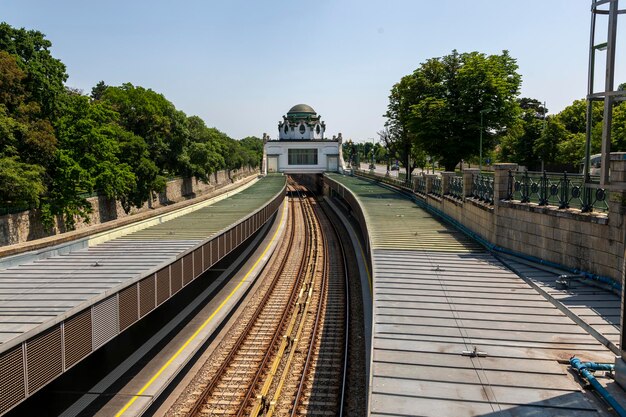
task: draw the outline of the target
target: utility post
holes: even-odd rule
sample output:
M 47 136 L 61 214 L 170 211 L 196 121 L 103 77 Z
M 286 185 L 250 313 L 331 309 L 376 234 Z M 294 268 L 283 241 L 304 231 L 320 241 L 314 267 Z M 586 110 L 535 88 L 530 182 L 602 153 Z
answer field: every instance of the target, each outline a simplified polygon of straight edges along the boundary
M 618 198 L 623 203 L 625 192 L 622 175 L 626 170 L 622 161 L 626 161 L 626 154 L 619 153 L 612 156 L 610 147 L 611 138 L 613 107 L 614 102 L 626 99 L 626 91 L 615 91 L 614 87 L 617 44 L 617 33 L 618 15 L 626 13 L 626 9 L 619 10 L 619 0 L 591 0 L 591 25 L 590 32 L 586 132 L 585 161 L 584 168 L 585 186 L 583 190 L 583 210 L 589 210 L 591 199 L 591 193 L 600 187 L 610 191 L 613 199 Z M 591 132 L 593 124 L 592 115 L 593 101 L 602 101 L 604 109 L 602 128 L 601 174 L 599 184 L 590 182 L 590 162 Z M 626 266 L 622 262 L 621 269 L 622 298 L 621 307 L 620 345 L 621 354 L 615 358 L 616 381 L 626 389 L 626 336 L 624 329 L 626 322 L 626 310 L 624 301 L 626 281 Z M 606 52 L 604 88 L 598 91 L 594 88 L 596 53 Z M 596 21 L 599 17 L 606 26 L 606 37 L 601 34 L 600 39 L 607 41 L 596 44 Z M 610 176 L 608 171 L 612 169 Z
M 482 147 L 483 139 L 483 129 L 484 131 L 483 122 L 483 117 L 485 113 L 489 113 L 491 110 L 490 108 L 486 108 L 482 110 L 480 110 L 480 132 L 479 153 L 479 172 L 483 171 L 482 170 L 482 163 L 483 159 L 482 157 L 482 153 L 483 145 Z

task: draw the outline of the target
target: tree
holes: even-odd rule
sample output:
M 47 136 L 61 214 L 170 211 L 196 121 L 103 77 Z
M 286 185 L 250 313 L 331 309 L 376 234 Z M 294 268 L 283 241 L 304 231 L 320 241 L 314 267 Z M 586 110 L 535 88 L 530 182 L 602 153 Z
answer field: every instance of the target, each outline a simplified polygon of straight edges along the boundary
M 91 93 L 91 98 L 94 100 L 100 100 L 108 87 L 104 82 L 105 81 L 100 81 L 92 88 Z
M 257 137 L 250 136 L 244 138 L 240 140 L 240 144 L 241 144 L 247 155 L 247 160 L 246 164 L 252 167 L 257 167 L 261 166 L 263 155 L 263 140 Z
M 557 117 L 548 117 L 545 122 L 545 126 L 540 135 L 536 140 L 534 144 L 533 151 L 538 157 L 541 160 L 548 164 L 556 163 L 559 156 L 559 144 L 566 140 L 570 134 L 568 133 L 563 124 Z M 570 163 L 573 161 L 568 161 L 565 163 Z
M 514 120 L 501 138 L 497 156 L 500 161 L 514 162 L 524 166 L 530 169 L 538 169 L 540 166 L 540 160 L 547 162 L 552 161 L 552 156 L 547 155 L 547 143 L 545 142 L 539 147 L 537 147 L 537 142 L 540 138 L 544 129 L 547 110 L 538 100 L 530 98 L 521 98 L 517 100 L 519 107 L 519 117 Z
M 481 111 L 483 116 L 483 148 L 489 151 L 495 144 L 497 138 L 505 134 L 519 113 L 519 107 L 515 99 L 518 94 L 521 81 L 516 62 L 505 50 L 501 55 L 487 55 L 476 52 L 459 54 L 456 50 L 446 57 L 429 59 L 410 75 L 404 77 L 393 87 L 387 114 L 391 125 L 400 125 L 406 138 L 400 140 L 413 142 L 417 147 L 441 162 L 447 170 L 453 170 L 457 163 L 479 153 L 479 143 L 481 124 Z M 409 146 L 404 143 L 404 148 L 409 152 Z
M 7 208 L 30 208 L 39 206 L 40 196 L 45 192 L 45 186 L 43 180 L 44 172 L 44 168 L 39 165 L 21 163 L 15 158 L 4 157 L 0 159 L 0 206 Z
M 0 49 L 17 58 L 17 62 L 26 75 L 25 86 L 31 97 L 39 106 L 42 117 L 51 117 L 57 113 L 58 98 L 64 93 L 64 83 L 67 79 L 66 69 L 64 64 L 59 60 L 52 57 L 49 49 L 52 45 L 41 32 L 33 30 L 16 29 L 5 23 L 0 23 Z
M 143 138 L 148 146 L 151 158 L 166 176 L 181 174 L 187 169 L 184 148 L 188 145 L 189 137 L 186 115 L 175 108 L 164 96 L 149 89 L 126 83 L 119 87 L 108 87 L 104 91 L 100 99 L 111 105 L 120 115 L 120 123 L 127 130 Z
M 85 175 L 81 176 L 82 183 L 76 185 L 82 193 L 91 193 L 96 191 L 110 198 L 120 199 L 129 194 L 134 187 L 136 179 L 130 165 L 121 161 L 121 151 L 118 139 L 120 131 L 117 121 L 119 115 L 103 103 L 99 102 L 91 102 L 87 96 L 68 94 L 64 98 L 64 114 L 56 121 L 56 128 L 60 149 L 64 152 L 66 157 L 72 159 L 85 171 Z
M 411 115 L 411 105 L 415 99 L 413 95 L 414 85 L 414 79 L 410 76 L 405 76 L 396 84 L 392 88 L 389 98 L 389 103 L 387 111 L 384 116 L 388 119 L 384 124 L 390 135 L 390 139 L 393 140 L 395 153 L 399 160 L 406 170 L 406 179 L 409 180 L 412 170 L 410 161 L 411 149 L 413 145 L 413 136 L 409 126 Z

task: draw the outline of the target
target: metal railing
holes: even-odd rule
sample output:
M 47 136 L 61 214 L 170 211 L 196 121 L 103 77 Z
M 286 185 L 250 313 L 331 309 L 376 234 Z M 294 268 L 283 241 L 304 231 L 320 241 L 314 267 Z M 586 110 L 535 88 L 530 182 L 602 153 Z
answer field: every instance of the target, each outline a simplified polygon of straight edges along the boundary
M 442 178 L 440 177 L 432 177 L 431 180 L 431 187 L 430 194 L 441 197 L 443 192 L 442 183 Z
M 420 194 L 425 195 L 426 193 L 426 178 L 423 176 L 417 176 L 415 182 L 415 191 Z
M 473 175 L 472 182 L 472 187 L 471 194 L 473 197 L 490 205 L 494 203 L 494 174 L 479 173 L 481 174 Z
M 454 198 L 463 200 L 464 196 L 463 188 L 464 184 L 464 180 L 462 175 L 455 175 L 449 177 L 448 191 L 447 195 Z
M 509 171 L 507 200 L 517 200 L 523 203 L 535 203 L 541 206 L 556 206 L 560 209 L 576 208 L 583 212 L 600 211 L 604 212 L 608 211 L 608 197 L 605 189 L 586 186 L 583 174 L 527 172 L 520 173 Z
M 374 173 L 365 170 L 359 169 L 353 169 L 356 175 L 371 179 L 378 181 L 401 188 L 412 190 L 411 181 L 403 180 L 388 176 L 378 175 Z

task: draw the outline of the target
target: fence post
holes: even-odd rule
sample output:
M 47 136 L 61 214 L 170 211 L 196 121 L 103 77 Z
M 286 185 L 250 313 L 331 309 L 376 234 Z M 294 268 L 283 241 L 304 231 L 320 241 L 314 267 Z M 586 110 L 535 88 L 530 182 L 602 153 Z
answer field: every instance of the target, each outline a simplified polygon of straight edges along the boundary
M 432 190 L 432 181 L 433 175 L 431 174 L 426 174 L 425 176 L 424 174 L 425 182 L 425 189 L 424 191 L 427 196 Z
M 454 172 L 446 171 L 445 171 L 441 173 L 442 183 L 442 195 L 446 195 L 450 193 L 450 183 L 451 179 L 455 174 Z
M 473 183 L 473 179 L 474 175 L 478 175 L 480 171 L 478 168 L 467 168 L 463 170 L 463 197 L 467 197 L 472 195 Z
M 622 258 L 620 264 L 620 280 L 622 285 L 621 318 L 620 344 L 621 350 L 621 355 L 616 358 L 615 362 L 616 376 L 615 380 L 623 387 L 626 387 L 626 334 L 624 329 L 626 321 L 626 306 L 625 302 L 626 290 L 626 265 L 624 261 L 626 257 L 626 242 L 622 242 Z M 619 236 L 624 240 L 624 229 L 626 226 L 626 190 L 615 189 L 610 191 L 609 198 L 609 209 L 608 214 L 610 227 L 617 229 L 615 235 Z M 626 183 L 626 152 L 616 152 L 610 154 L 610 184 L 623 187 Z
M 495 163 L 494 166 L 494 205 L 499 205 L 500 201 L 508 198 L 509 178 L 509 171 L 513 171 L 517 170 L 518 164 L 512 163 Z

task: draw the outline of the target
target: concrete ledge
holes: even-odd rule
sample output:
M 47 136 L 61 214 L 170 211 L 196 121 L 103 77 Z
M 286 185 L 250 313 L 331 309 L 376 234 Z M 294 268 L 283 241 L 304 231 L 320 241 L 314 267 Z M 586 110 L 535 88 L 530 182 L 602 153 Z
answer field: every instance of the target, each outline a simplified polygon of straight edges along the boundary
M 480 209 L 490 213 L 491 214 L 495 213 L 494 212 L 494 206 L 489 204 L 484 203 L 472 197 L 465 197 L 465 202 L 470 204 Z
M 503 201 L 498 202 L 498 207 L 505 207 L 523 211 L 549 215 L 557 217 L 566 218 L 598 224 L 608 224 L 608 215 L 595 212 L 587 213 L 583 213 L 578 209 L 559 209 L 554 206 L 540 206 L 535 203 L 524 203 L 512 201 Z

